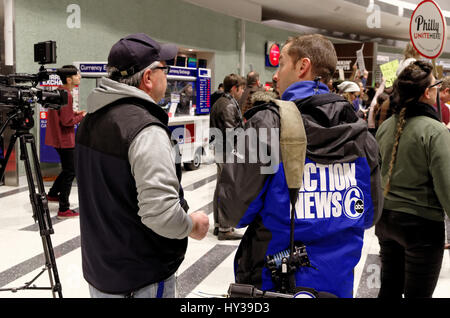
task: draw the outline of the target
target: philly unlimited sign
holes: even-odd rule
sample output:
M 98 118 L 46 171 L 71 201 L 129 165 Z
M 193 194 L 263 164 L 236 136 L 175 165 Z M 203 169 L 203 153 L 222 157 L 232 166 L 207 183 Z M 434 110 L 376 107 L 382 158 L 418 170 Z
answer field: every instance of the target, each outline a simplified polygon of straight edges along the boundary
M 440 56 L 445 46 L 446 38 L 446 22 L 441 10 L 435 2 L 431 0 L 425 0 L 418 5 L 411 18 L 410 25 L 410 38 L 416 50 L 423 56 L 430 59 L 435 59 Z

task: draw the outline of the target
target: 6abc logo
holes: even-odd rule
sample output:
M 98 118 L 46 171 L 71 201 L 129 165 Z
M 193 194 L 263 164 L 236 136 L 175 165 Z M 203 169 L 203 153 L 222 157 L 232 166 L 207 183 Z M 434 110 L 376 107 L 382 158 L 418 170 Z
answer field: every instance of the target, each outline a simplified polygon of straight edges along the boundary
M 345 215 L 349 218 L 355 220 L 361 218 L 364 212 L 364 195 L 361 189 L 357 186 L 353 186 L 348 188 L 345 193 L 343 199 L 343 210 Z

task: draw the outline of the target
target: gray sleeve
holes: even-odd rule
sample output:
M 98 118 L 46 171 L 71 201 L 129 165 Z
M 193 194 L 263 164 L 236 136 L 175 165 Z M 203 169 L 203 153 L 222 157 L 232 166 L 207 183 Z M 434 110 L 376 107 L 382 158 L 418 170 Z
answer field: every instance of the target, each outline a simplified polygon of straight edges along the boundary
M 183 239 L 189 235 L 193 227 L 191 219 L 184 211 L 180 205 L 179 192 L 179 182 L 176 174 L 173 148 L 166 132 L 161 127 L 155 126 L 150 126 L 139 133 L 130 146 L 128 154 L 132 174 L 135 178 L 137 190 L 139 211 L 138 214 L 141 217 L 143 224 L 159 235 L 171 239 Z

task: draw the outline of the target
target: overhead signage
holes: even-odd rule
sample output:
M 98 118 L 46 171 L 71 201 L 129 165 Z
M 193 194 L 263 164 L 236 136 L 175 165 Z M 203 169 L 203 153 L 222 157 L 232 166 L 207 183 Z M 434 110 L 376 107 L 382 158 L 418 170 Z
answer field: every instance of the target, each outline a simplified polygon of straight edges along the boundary
M 101 77 L 106 76 L 108 75 L 107 66 L 107 62 L 75 62 L 74 64 L 79 70 L 82 77 Z
M 194 79 L 197 75 L 197 69 L 193 68 L 187 68 L 171 66 L 170 67 L 168 75 L 171 76 L 191 77 L 194 77 Z
M 198 63 L 196 58 L 189 57 L 187 60 L 187 67 L 192 68 L 197 68 L 197 63 Z
M 201 77 L 206 77 L 211 78 L 211 70 L 209 69 L 203 69 L 199 68 L 198 70 L 199 70 L 198 76 Z
M 279 60 L 281 51 L 280 46 L 280 45 L 274 42 L 267 42 L 266 45 L 266 66 L 271 67 L 278 67 L 279 65 Z
M 415 10 L 412 15 L 410 23 L 410 38 L 416 50 L 423 56 L 430 59 L 435 59 L 439 57 L 444 49 L 447 35 L 446 34 L 446 21 L 439 6 L 433 0 L 425 0 L 420 3 Z
M 192 68 L 187 68 L 172 66 L 170 66 L 168 75 L 167 76 L 167 80 L 171 80 L 192 81 L 196 81 L 197 79 L 198 73 L 198 69 Z

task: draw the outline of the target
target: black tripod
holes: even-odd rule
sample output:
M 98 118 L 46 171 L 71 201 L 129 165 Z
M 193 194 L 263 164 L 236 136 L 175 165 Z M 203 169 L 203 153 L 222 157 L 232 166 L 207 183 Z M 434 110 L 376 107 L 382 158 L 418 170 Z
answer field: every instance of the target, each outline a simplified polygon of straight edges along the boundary
M 0 137 L 9 123 L 12 123 L 11 127 L 15 132 L 11 137 L 10 143 L 5 158 L 0 160 L 1 165 L 0 172 L 0 179 L 4 176 L 7 164 L 18 138 L 20 141 L 20 160 L 24 161 L 34 221 L 38 223 L 43 245 L 45 260 L 45 266 L 37 276 L 23 286 L 16 288 L 0 289 L 0 291 L 9 291 L 16 292 L 20 290 L 51 290 L 54 298 L 58 297 L 62 299 L 62 289 L 59 277 L 53 248 L 50 235 L 54 233 L 48 207 L 48 203 L 43 181 L 34 137 L 29 131 L 33 126 L 33 113 L 32 111 L 27 114 L 21 111 L 15 111 L 7 120 L 0 129 Z M 50 282 L 50 287 L 37 287 L 32 284 L 46 271 L 48 271 Z M 27 146 L 29 143 L 31 150 L 31 159 L 30 157 Z M 36 179 L 33 178 L 33 171 L 31 163 L 33 163 Z M 36 183 L 38 192 L 37 193 L 35 184 Z

